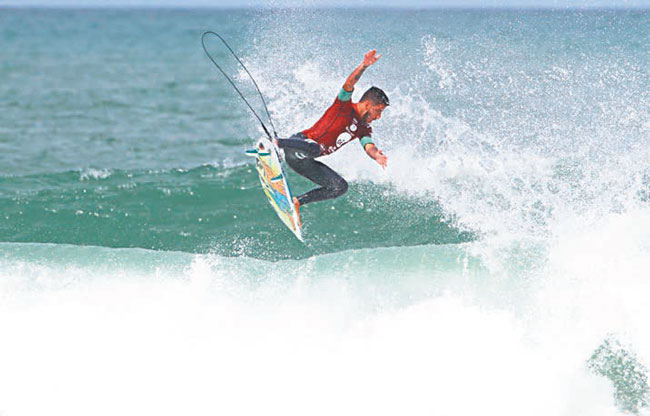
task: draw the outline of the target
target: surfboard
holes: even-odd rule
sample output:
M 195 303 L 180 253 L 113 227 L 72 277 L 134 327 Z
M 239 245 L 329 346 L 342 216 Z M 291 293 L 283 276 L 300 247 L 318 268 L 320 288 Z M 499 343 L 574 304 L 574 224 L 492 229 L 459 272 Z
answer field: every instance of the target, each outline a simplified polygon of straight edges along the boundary
M 256 158 L 256 168 L 262 188 L 269 202 L 279 217 L 287 227 L 300 241 L 304 241 L 302 235 L 302 229 L 299 214 L 293 203 L 293 198 L 280 159 L 278 152 L 274 144 L 266 138 L 262 138 L 256 144 L 255 148 L 246 151 L 246 155 Z

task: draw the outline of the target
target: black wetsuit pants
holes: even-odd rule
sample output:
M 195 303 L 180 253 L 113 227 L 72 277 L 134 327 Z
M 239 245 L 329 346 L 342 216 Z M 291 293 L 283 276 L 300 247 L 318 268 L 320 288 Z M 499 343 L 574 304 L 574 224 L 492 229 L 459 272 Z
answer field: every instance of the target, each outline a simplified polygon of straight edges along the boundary
M 286 162 L 294 171 L 321 186 L 296 197 L 301 205 L 322 200 L 335 198 L 347 192 L 348 184 L 339 174 L 321 162 L 314 160 L 320 153 L 320 147 L 316 142 L 309 140 L 301 133 L 298 133 L 286 139 L 278 139 L 278 146 L 284 150 Z

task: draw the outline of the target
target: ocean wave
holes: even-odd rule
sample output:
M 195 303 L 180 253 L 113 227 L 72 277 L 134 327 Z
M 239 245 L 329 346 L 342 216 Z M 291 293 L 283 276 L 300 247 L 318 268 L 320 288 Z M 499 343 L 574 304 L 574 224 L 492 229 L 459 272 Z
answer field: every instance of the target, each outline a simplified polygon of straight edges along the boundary
M 103 170 L 85 170 L 7 178 L 1 179 L 0 206 L 6 220 L 0 227 L 0 240 L 10 242 L 44 242 L 204 252 L 215 251 L 227 255 L 243 254 L 265 258 L 297 258 L 354 248 L 406 245 L 457 243 L 475 238 L 471 233 L 457 229 L 453 218 L 441 212 L 435 199 L 396 194 L 389 186 L 371 184 L 361 181 L 353 182 L 345 198 L 304 207 L 302 212 L 307 238 L 307 246 L 292 238 L 266 201 L 253 166 L 225 162 L 219 167 L 205 165 L 189 169 Z M 294 193 L 309 189 L 314 185 L 292 174 Z
M 643 331 L 623 331 L 618 320 L 587 299 L 577 303 L 572 297 L 592 286 L 588 277 L 566 282 L 563 275 L 539 280 L 546 273 L 570 264 L 554 256 L 552 268 L 522 270 L 509 276 L 488 266 L 479 254 L 481 242 L 471 244 L 350 250 L 298 260 L 268 261 L 253 258 L 130 249 L 43 244 L 0 244 L 0 327 L 5 335 L 0 362 L 4 369 L 0 384 L 9 395 L 2 404 L 5 412 L 20 408 L 24 414 L 37 414 L 44 408 L 40 401 L 24 403 L 25 369 L 30 369 L 29 391 L 45 395 L 49 409 L 67 408 L 70 415 L 82 414 L 111 387 L 112 396 L 133 408 L 170 415 L 194 402 L 197 414 L 237 410 L 241 414 L 253 414 L 275 402 L 287 414 L 330 413 L 343 406 L 383 415 L 405 410 L 414 415 L 444 412 L 467 414 L 494 410 L 506 415 L 520 414 L 523 407 L 532 415 L 565 414 L 619 414 L 619 409 L 643 409 L 644 390 L 627 385 L 626 376 L 644 380 L 644 354 L 634 353 L 644 343 Z M 634 394 L 612 400 L 612 381 L 617 390 Z M 268 400 L 241 403 L 245 392 Z M 326 392 L 337 401 L 312 406 Z M 286 388 L 301 395 L 299 399 L 286 401 Z M 617 314 L 643 307 L 644 302 L 635 302 Z M 57 394 L 49 393 L 54 378 L 62 389 Z M 622 372 L 616 369 L 617 361 L 626 363 Z M 512 257 L 513 264 L 531 256 Z M 95 379 L 92 389 L 82 380 Z

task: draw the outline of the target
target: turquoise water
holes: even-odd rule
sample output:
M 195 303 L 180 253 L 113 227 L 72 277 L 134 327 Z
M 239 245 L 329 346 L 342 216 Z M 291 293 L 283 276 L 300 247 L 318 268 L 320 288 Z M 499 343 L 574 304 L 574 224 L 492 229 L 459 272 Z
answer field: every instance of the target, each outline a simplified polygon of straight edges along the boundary
M 650 13 L 646 10 L 274 10 L 0 9 L 0 331 L 0 415 L 73 414 L 523 414 L 559 415 L 647 413 L 650 339 L 646 326 L 650 236 L 650 76 Z M 206 29 L 222 33 L 249 68 L 266 97 L 278 133 L 285 136 L 310 126 L 322 113 L 365 51 L 375 47 L 383 56 L 362 78 L 353 99 L 372 84 L 385 89 L 392 104 L 373 126 L 375 142 L 390 158 L 385 172 L 353 144 L 322 160 L 351 182 L 345 197 L 304 207 L 305 245 L 296 240 L 267 205 L 251 161 L 243 153 L 263 131 L 203 52 L 199 39 Z M 209 38 L 207 46 L 261 111 L 253 89 L 219 43 Z M 310 189 L 311 183 L 288 171 L 294 192 Z
M 310 237 L 307 247 L 287 239 L 288 235 L 260 197 L 258 183 L 242 153 L 258 134 L 257 126 L 225 82 L 218 78 L 196 41 L 202 29 L 216 27 L 238 47 L 250 47 L 245 29 L 263 16 L 250 12 L 215 12 L 167 11 L 12 11 L 5 12 L 4 36 L 11 41 L 2 53 L 9 58 L 1 75 L 10 81 L 2 86 L 3 161 L 2 209 L 5 214 L 1 237 L 3 241 L 44 242 L 207 252 L 214 249 L 227 255 L 242 240 L 248 241 L 246 254 L 257 257 L 298 257 L 350 248 L 468 241 L 470 235 L 438 223 L 443 214 L 433 201 L 391 196 L 390 187 L 353 186 L 352 198 L 305 211 L 305 220 Z M 432 231 L 425 237 L 402 231 L 409 226 L 433 224 Z M 359 228 L 348 238 L 334 240 L 352 227 Z M 311 185 L 296 177 L 296 189 L 306 189 Z M 376 210 L 363 226 L 358 222 L 369 210 Z M 377 229 L 377 223 L 390 224 L 380 232 L 365 232 Z M 385 204 L 403 206 L 403 210 L 383 209 Z M 331 208 L 339 208 L 343 213 L 331 213 Z

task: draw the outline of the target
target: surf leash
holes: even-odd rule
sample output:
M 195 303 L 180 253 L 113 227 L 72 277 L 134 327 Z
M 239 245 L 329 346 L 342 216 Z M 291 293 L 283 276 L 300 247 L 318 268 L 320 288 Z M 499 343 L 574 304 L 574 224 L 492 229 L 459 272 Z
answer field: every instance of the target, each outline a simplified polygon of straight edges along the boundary
M 274 126 L 265 100 L 255 80 L 249 71 L 222 36 L 215 32 L 211 31 L 205 31 L 201 37 L 201 41 L 204 51 L 208 57 L 217 68 L 224 76 L 242 99 L 261 124 L 264 131 L 271 141 L 278 136 Z M 272 136 L 263 121 L 233 81 L 216 61 L 208 51 L 205 44 L 205 37 L 208 35 L 213 35 L 219 38 L 248 75 L 252 81 L 261 99 L 273 131 L 274 136 Z

